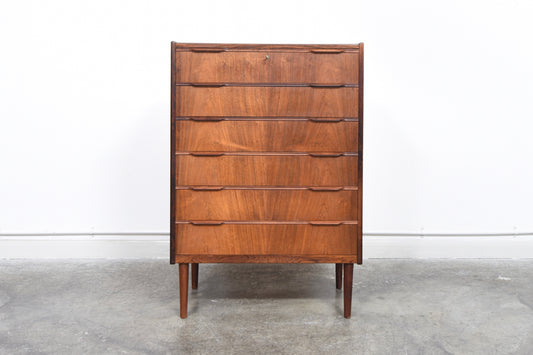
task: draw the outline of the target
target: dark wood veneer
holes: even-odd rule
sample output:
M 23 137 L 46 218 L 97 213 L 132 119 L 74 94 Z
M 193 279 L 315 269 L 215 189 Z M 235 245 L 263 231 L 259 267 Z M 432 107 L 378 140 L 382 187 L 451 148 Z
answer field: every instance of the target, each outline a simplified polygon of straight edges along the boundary
M 171 163 L 170 263 L 179 263 L 180 289 L 180 317 L 187 317 L 188 272 L 190 263 L 192 288 L 198 288 L 198 263 L 335 263 L 335 285 L 339 290 L 344 282 L 344 317 L 351 317 L 353 263 L 362 264 L 363 54 L 364 45 L 315 45 L 221 44 L 173 43 L 171 47 Z
M 352 87 L 327 88 L 315 87 L 281 87 L 224 86 L 220 87 L 202 86 L 176 86 L 176 100 L 178 107 L 178 115 L 183 116 L 273 116 L 300 117 L 358 117 L 358 88 Z
M 207 255 L 193 254 L 195 255 L 178 254 L 176 257 L 176 263 L 259 263 L 290 263 L 288 264 L 302 263 L 356 263 L 357 258 L 355 254 L 343 255 L 299 255 L 295 254 L 291 255 L 214 255 Z
M 187 83 L 226 83 L 230 82 L 251 83 L 276 83 L 284 85 L 298 83 L 339 83 L 356 84 L 358 80 L 358 52 L 325 53 L 320 55 L 310 51 L 304 52 L 291 52 L 280 50 L 272 49 L 266 52 L 256 51 L 243 52 L 229 51 L 222 51 L 215 55 L 209 52 L 180 51 L 176 53 L 176 60 L 180 65 L 181 69 L 176 78 L 176 82 Z
M 176 156 L 177 165 L 176 180 L 177 185 L 210 185 L 241 186 L 245 185 L 260 186 L 356 186 L 358 177 L 357 162 L 358 156 L 320 157 L 315 157 L 307 155 L 229 155 L 225 154 L 220 156 L 206 156 L 180 155 Z
M 175 119 L 177 112 L 176 107 L 175 92 L 176 87 L 174 78 L 175 78 L 177 70 L 175 57 L 176 49 L 176 43 L 172 42 L 171 45 L 171 78 L 170 83 L 171 97 L 170 114 L 171 118 L 170 147 L 170 169 L 171 173 L 170 180 L 170 263 L 175 265 L 176 259 L 175 236 L 174 232 L 175 214 L 176 209 L 175 206 L 175 176 L 176 169 L 175 148 L 177 144 L 176 133 L 176 123 Z
M 273 189 L 226 189 L 217 191 L 182 189 L 178 189 L 176 193 L 177 208 L 176 209 L 176 220 L 266 220 L 315 220 L 319 221 L 342 220 L 357 220 L 357 209 L 352 208 L 357 202 L 357 190 L 315 190 L 311 189 L 305 190 Z
M 315 255 L 357 254 L 354 236 L 357 232 L 357 225 L 353 224 L 329 225 L 320 226 L 308 224 L 230 224 L 226 223 L 219 225 L 196 225 L 188 224 L 176 224 L 177 246 L 177 253 L 183 255 Z
M 180 138 L 176 147 L 176 151 L 227 151 L 282 152 L 286 151 L 299 152 L 319 151 L 326 152 L 359 152 L 357 135 L 358 123 L 353 121 L 324 122 L 292 120 L 281 121 L 277 120 L 226 120 L 222 121 L 178 120 L 176 125 Z

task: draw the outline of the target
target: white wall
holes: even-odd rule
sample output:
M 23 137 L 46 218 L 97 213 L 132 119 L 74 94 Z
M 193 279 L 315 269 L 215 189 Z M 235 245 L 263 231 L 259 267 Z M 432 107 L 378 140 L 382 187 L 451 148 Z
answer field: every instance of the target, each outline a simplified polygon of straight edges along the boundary
M 18 233 L 167 232 L 169 211 L 169 83 L 170 41 L 195 42 L 292 43 L 365 43 L 365 193 L 364 228 L 366 233 L 533 233 L 533 44 L 533 3 L 529 1 L 309 1 L 65 1 L 3 1 L 0 6 L 0 234 Z

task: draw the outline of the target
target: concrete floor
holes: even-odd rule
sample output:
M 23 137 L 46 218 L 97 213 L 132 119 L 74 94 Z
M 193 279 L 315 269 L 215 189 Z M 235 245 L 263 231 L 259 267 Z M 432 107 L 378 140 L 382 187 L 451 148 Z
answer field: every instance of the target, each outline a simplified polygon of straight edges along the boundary
M 185 320 L 179 319 L 178 286 L 178 268 L 163 260 L 127 261 L 84 261 L 0 261 L 0 354 L 158 354 L 173 353 L 196 354 L 518 354 L 533 354 L 533 261 L 470 261 L 460 260 L 426 261 L 400 260 L 365 260 L 364 266 L 355 266 L 352 320 L 342 318 L 342 292 L 334 290 L 334 265 L 252 265 L 212 264 L 200 265 L 199 289 L 190 292 L 189 317 Z

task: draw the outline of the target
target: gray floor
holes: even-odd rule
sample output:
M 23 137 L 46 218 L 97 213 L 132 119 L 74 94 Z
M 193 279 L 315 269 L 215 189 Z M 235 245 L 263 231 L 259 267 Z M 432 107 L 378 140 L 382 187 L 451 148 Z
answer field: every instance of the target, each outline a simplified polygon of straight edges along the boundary
M 533 261 L 482 261 L 449 260 L 443 261 L 365 260 L 364 266 L 355 266 L 353 315 L 351 321 L 342 318 L 342 293 L 334 289 L 334 265 L 248 265 L 214 264 L 200 265 L 200 289 L 190 292 L 189 319 L 179 319 L 178 298 L 178 268 L 164 261 L 0 261 L 0 354 L 48 353 L 53 354 L 147 354 L 156 353 L 229 354 L 505 354 L 533 354 Z

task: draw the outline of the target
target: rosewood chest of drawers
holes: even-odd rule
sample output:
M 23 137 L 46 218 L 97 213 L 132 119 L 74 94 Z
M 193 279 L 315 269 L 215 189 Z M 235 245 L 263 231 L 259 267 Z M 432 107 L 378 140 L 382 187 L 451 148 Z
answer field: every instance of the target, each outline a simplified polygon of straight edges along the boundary
M 192 289 L 197 288 L 199 263 L 331 263 L 336 265 L 336 288 L 341 288 L 344 273 L 344 317 L 350 318 L 353 264 L 362 264 L 362 177 L 363 117 L 363 45 L 261 45 L 239 44 L 183 44 L 172 42 L 171 47 L 171 171 L 170 262 L 179 264 L 180 290 L 180 316 L 187 317 L 189 263 L 191 267 Z

